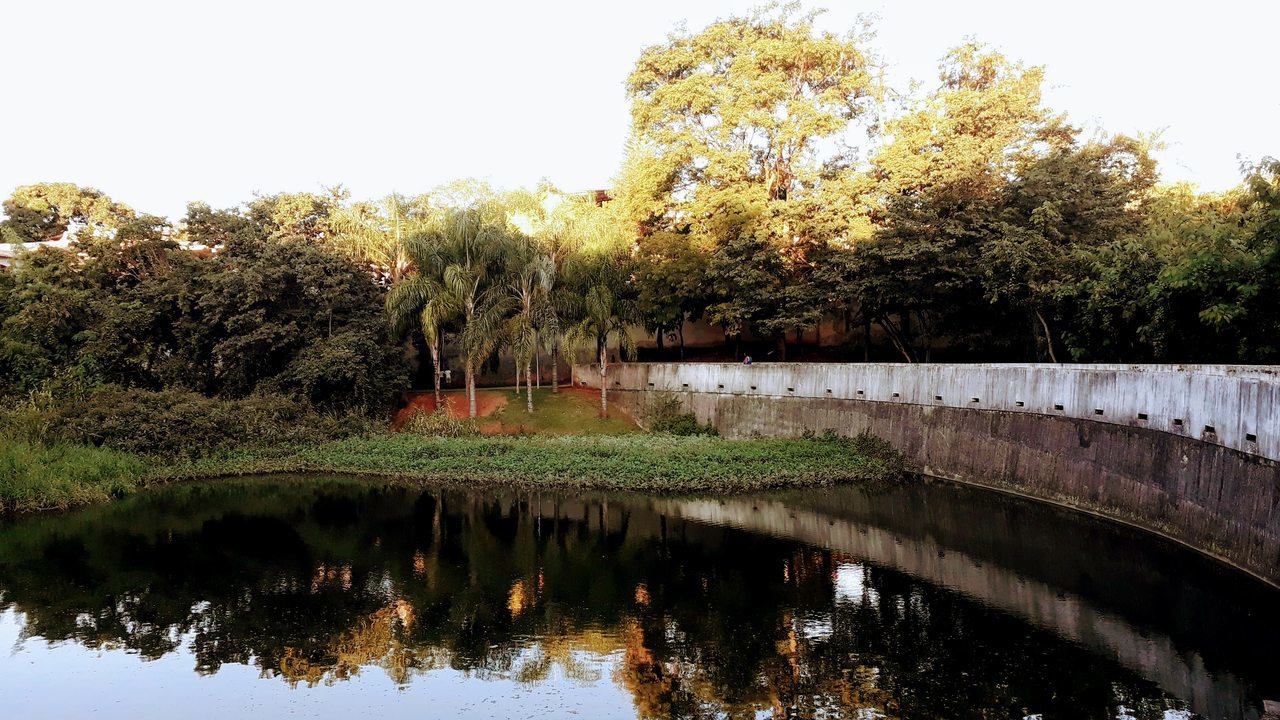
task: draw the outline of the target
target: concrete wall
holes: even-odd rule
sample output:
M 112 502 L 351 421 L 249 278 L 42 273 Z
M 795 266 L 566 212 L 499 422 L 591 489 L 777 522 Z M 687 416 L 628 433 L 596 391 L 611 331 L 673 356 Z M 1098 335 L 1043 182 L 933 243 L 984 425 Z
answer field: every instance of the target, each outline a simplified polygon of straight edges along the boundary
M 650 392 L 674 392 L 703 422 L 712 422 L 726 436 L 768 435 L 781 436 L 831 429 L 847 435 L 868 431 L 887 439 L 925 474 L 1013 492 L 1086 510 L 1166 535 L 1280 585 L 1280 368 L 1217 366 L 825 364 L 625 364 L 612 367 L 605 381 L 617 402 L 641 411 Z M 574 366 L 574 384 L 599 388 L 600 376 L 593 366 Z

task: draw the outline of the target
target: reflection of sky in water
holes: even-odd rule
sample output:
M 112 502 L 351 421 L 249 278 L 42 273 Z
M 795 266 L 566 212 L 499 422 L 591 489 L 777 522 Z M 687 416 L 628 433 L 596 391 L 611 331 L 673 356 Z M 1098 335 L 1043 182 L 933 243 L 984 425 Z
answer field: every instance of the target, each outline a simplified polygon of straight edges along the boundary
M 547 680 L 532 684 L 489 675 L 484 682 L 476 682 L 473 675 L 447 668 L 416 675 L 407 685 L 397 685 L 379 668 L 368 668 L 346 681 L 292 688 L 283 682 L 263 682 L 256 667 L 227 663 L 216 674 L 203 676 L 193 672 L 195 661 L 185 648 L 145 663 L 132 653 L 114 650 L 88 651 L 72 642 L 51 645 L 42 638 L 20 639 L 22 616 L 10 609 L 0 614 L 0 672 L 4 720 L 66 720 L 96 716 L 225 720 L 247 717 L 294 717 L 375 718 L 381 720 L 440 718 L 530 718 L 532 708 L 557 708 L 558 716 L 590 719 L 633 718 L 635 713 L 630 694 L 610 678 L 620 659 L 617 654 L 597 656 L 582 652 L 574 653 L 578 661 L 597 671 L 598 682 L 581 682 L 567 677 L 558 667 Z
M 840 603 L 861 603 L 865 601 L 874 604 L 878 602 L 878 596 L 874 588 L 868 587 L 866 580 L 866 567 L 860 563 L 842 563 L 837 566 L 835 582 L 835 602 Z

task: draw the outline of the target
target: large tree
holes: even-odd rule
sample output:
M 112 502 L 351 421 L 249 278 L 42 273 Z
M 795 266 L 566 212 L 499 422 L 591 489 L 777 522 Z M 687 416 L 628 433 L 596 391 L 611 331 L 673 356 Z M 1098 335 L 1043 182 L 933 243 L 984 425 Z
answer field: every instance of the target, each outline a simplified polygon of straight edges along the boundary
M 17 187 L 10 197 L 3 202 L 3 210 L 8 219 L 0 223 L 0 243 L 39 242 L 55 239 L 75 225 L 96 229 L 113 230 L 134 216 L 134 211 L 127 206 L 116 202 L 98 190 L 69 183 L 43 183 Z
M 851 208 L 828 191 L 846 176 L 855 154 L 847 143 L 853 122 L 868 115 L 879 89 L 873 65 L 856 34 L 842 37 L 815 29 L 815 15 L 788 4 L 717 22 L 696 33 L 679 33 L 642 54 L 626 84 L 632 101 L 633 149 L 619 183 L 621 203 L 639 239 L 640 254 L 660 266 L 643 273 L 647 281 L 660 285 L 672 240 L 654 234 L 663 231 L 690 235 L 690 250 L 712 259 L 706 267 L 730 269 L 744 260 L 744 242 L 750 242 L 749 254 L 759 259 L 750 275 L 769 272 L 768 285 L 786 288 L 793 296 L 813 294 L 812 256 L 859 225 L 851 214 L 835 227 L 813 216 L 814 207 Z M 749 327 L 780 339 L 788 328 L 812 327 L 823 314 L 802 302 L 763 302 L 754 280 L 744 284 L 735 272 L 708 277 L 706 286 L 718 289 L 708 317 L 734 335 Z M 665 327 L 680 320 L 681 309 L 655 306 L 655 326 Z
M 1020 158 L 1045 136 L 1052 116 L 1040 105 L 1041 69 L 1023 67 L 981 46 L 970 43 L 952 50 L 943 61 L 939 87 L 887 127 L 891 140 L 875 154 L 872 170 L 882 205 L 874 214 L 879 228 L 874 241 L 860 246 L 848 290 L 867 318 L 878 325 L 907 362 L 927 361 L 943 336 L 953 345 L 984 345 L 992 316 L 986 306 L 979 268 L 983 243 L 1000 234 L 999 213 L 1006 183 L 1015 176 Z
M 1055 346 L 1059 343 L 1050 320 L 1056 313 L 1075 326 L 1071 307 L 1104 247 L 1129 237 L 1141 229 L 1144 216 L 1144 200 L 1155 179 L 1155 165 L 1144 142 L 1122 136 L 1077 143 L 1074 129 L 1061 128 L 1044 150 L 1037 149 L 1024 154 L 1000 201 L 998 231 L 981 250 L 985 289 L 991 302 L 1007 302 L 1032 315 L 1037 336 L 1043 331 L 1044 349 L 1050 360 L 1058 362 Z

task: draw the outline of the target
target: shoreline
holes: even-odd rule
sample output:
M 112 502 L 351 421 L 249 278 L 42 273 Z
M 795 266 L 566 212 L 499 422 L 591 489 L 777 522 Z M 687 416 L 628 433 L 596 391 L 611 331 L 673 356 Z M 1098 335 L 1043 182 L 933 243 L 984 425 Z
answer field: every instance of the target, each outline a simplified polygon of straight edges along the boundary
M 28 474 L 53 485 L 31 484 L 0 496 L 0 515 L 25 515 L 106 502 L 149 488 L 176 482 L 256 475 L 319 474 L 372 477 L 417 482 L 480 484 L 491 486 L 674 493 L 738 493 L 790 487 L 809 487 L 898 478 L 908 470 L 899 455 L 877 438 L 765 438 L 735 439 L 638 433 L 627 435 L 427 437 L 389 433 L 343 439 L 311 446 L 248 448 L 206 458 L 168 463 L 103 449 L 74 446 L 47 448 L 24 447 L 30 455 L 56 459 L 65 454 L 81 458 L 75 472 L 66 477 L 54 461 L 47 467 L 28 468 Z M 0 454 L 18 444 L 0 442 Z

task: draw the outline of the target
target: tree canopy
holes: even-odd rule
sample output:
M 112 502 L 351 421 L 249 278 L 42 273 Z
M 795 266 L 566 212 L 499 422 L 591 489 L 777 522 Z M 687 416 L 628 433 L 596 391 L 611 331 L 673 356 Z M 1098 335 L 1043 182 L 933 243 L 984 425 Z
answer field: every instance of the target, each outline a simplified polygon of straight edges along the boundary
M 1266 158 L 1245 165 L 1241 186 L 1219 194 L 1163 184 L 1153 156 L 1159 138 L 1083 130 L 1042 100 L 1046 71 L 967 40 L 944 55 L 935 84 L 903 90 L 886 87 L 868 27 L 839 35 L 819 29 L 818 15 L 793 5 L 766 7 L 691 31 L 681 29 L 640 54 L 624 85 L 632 106 L 625 158 L 610 189 L 568 193 L 545 181 L 534 189 L 505 191 L 473 179 L 374 200 L 353 200 L 343 187 L 255 196 L 238 207 L 219 209 L 194 201 L 178 223 L 137 211 L 98 190 L 64 182 L 19 186 L 3 204 L 0 242 L 28 244 L 65 236 L 71 246 L 16 253 L 11 271 L 0 274 L 0 395 L 99 383 L 146 389 L 182 388 L 217 398 L 281 392 L 315 406 L 368 412 L 386 405 L 405 384 L 404 342 L 414 344 L 440 389 L 442 369 L 455 362 L 473 392 L 477 376 L 502 353 L 515 361 L 515 382 L 530 385 L 544 360 L 558 373 L 565 351 L 589 353 L 602 372 L 645 333 L 654 335 L 658 357 L 685 357 L 685 327 L 696 321 L 722 328 L 727 343 L 768 343 L 783 360 L 808 330 L 843 326 L 845 346 L 820 348 L 826 358 L 1158 362 L 1280 362 L 1280 162 Z

